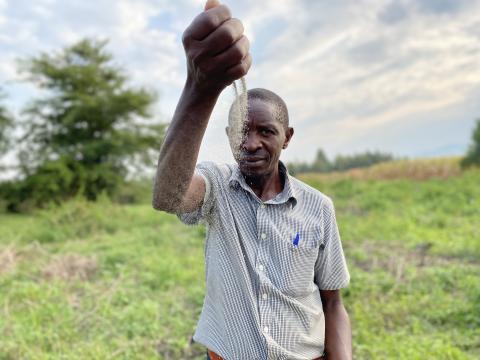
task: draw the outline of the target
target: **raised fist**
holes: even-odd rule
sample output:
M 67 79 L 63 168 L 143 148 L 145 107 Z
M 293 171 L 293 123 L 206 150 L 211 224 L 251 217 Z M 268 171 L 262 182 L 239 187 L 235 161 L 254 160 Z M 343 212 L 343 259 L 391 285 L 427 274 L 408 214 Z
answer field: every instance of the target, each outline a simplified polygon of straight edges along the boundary
M 244 29 L 241 21 L 232 17 L 229 8 L 215 0 L 209 0 L 205 7 L 205 11 L 197 16 L 185 31 L 182 39 L 187 59 L 187 68 L 189 80 L 199 89 L 206 92 L 220 92 L 234 81 L 246 75 L 252 63 L 252 59 L 249 50 L 249 40 L 243 35 Z

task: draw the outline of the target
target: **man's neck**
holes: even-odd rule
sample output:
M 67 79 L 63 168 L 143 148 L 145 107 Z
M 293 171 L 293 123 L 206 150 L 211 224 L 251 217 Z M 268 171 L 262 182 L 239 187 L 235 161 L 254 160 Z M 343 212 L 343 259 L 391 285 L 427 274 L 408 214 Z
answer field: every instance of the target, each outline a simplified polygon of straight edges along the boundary
M 285 180 L 281 175 L 279 171 L 278 165 L 273 172 L 264 176 L 248 176 L 244 175 L 244 178 L 247 184 L 257 196 L 257 197 L 263 201 L 269 200 L 273 198 L 278 194 L 282 192 L 284 186 Z

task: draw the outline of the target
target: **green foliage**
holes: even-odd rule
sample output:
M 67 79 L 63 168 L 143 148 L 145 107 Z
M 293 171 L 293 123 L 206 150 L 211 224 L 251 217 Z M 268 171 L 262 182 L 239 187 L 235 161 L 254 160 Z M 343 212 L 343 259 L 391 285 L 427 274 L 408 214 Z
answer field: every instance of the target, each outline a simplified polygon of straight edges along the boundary
M 6 110 L 8 109 L 0 103 L 0 158 L 8 150 L 10 143 L 10 131 L 13 125 L 12 115 Z M 3 100 L 4 96 L 0 88 L 0 101 Z
M 336 156 L 332 166 L 332 170 L 337 171 L 342 171 L 354 168 L 358 168 L 367 167 L 378 163 L 385 162 L 393 160 L 393 156 L 390 154 L 386 154 L 379 152 L 374 152 L 366 151 L 368 152 L 351 155 L 340 155 Z
M 390 154 L 386 154 L 379 152 L 368 152 L 351 155 L 339 155 L 335 157 L 334 161 L 330 161 L 322 149 L 319 149 L 313 162 L 311 163 L 292 163 L 288 164 L 289 172 L 293 174 L 313 172 L 319 173 L 323 173 L 335 171 L 344 171 L 350 169 L 367 167 L 379 163 L 393 160 L 393 156 Z
M 122 70 L 112 64 L 112 55 L 105 50 L 106 42 L 86 39 L 53 55 L 45 53 L 24 61 L 22 69 L 33 83 L 49 93 L 45 97 L 35 100 L 25 109 L 23 125 L 26 131 L 21 143 L 23 147 L 20 153 L 21 167 L 24 180 L 6 185 L 2 192 L 6 197 L 9 209 L 15 210 L 32 206 L 41 206 L 48 202 L 58 202 L 78 194 L 93 200 L 103 191 L 114 195 L 131 168 L 137 169 L 154 164 L 154 152 L 159 148 L 164 130 L 164 124 L 152 124 L 144 120 L 150 116 L 149 110 L 155 100 L 154 94 L 144 89 L 135 89 L 127 85 L 127 77 Z
M 472 137 L 472 143 L 465 157 L 462 161 L 462 167 L 476 166 L 480 166 L 480 119 L 477 119 L 476 126 L 473 132 Z
M 188 227 L 181 225 L 175 216 L 153 211 L 147 198 L 145 205 L 117 205 L 102 195 L 95 204 L 80 198 L 27 215 L 0 214 L 0 358 L 5 359 L 85 359 L 205 359 L 204 347 L 190 342 L 202 307 L 204 294 L 204 227 Z M 352 323 L 354 358 L 360 360 L 400 359 L 471 360 L 480 358 L 480 235 L 477 224 L 480 216 L 480 170 L 473 169 L 445 179 L 418 180 L 318 181 L 311 176 L 308 182 L 334 199 L 336 213 L 352 281 L 342 294 Z M 86 263 L 93 274 L 87 278 L 78 277 Z
M 312 165 L 312 169 L 316 169 L 313 171 L 322 172 L 327 172 L 331 170 L 332 169 L 332 165 L 328 159 L 326 155 L 322 149 L 318 149 L 317 152 L 315 159 Z

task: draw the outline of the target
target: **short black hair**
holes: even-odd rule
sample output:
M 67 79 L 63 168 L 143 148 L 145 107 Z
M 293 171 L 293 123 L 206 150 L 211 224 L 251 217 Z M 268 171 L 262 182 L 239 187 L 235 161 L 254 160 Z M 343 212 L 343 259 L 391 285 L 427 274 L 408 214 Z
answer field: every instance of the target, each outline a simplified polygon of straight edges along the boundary
M 285 102 L 280 96 L 273 92 L 269 90 L 262 88 L 255 88 L 247 90 L 247 96 L 248 102 L 254 100 L 258 100 L 263 101 L 270 104 L 274 107 L 275 111 L 275 116 L 278 121 L 283 125 L 286 130 L 289 126 L 289 116 L 287 107 Z M 229 119 L 232 115 L 232 110 L 235 106 L 239 100 L 239 98 L 237 98 L 232 105 L 230 110 Z
M 262 88 L 255 88 L 247 91 L 248 100 L 260 100 L 269 103 L 275 107 L 275 115 L 278 121 L 287 129 L 289 125 L 289 117 L 288 110 L 286 104 L 282 98 L 278 95 L 272 91 Z

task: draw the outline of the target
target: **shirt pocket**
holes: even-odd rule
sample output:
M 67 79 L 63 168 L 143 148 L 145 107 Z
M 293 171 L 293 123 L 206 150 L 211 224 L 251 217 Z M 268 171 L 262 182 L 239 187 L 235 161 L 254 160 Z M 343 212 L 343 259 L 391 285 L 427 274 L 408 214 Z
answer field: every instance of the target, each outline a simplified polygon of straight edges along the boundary
M 275 276 L 273 276 L 273 281 L 277 288 L 285 294 L 292 297 L 303 297 L 315 290 L 314 277 L 314 269 L 321 243 L 321 229 L 310 229 L 312 230 L 298 232 L 296 235 L 286 235 L 283 239 L 279 239 L 278 244 L 272 252 L 273 262 L 275 265 Z

